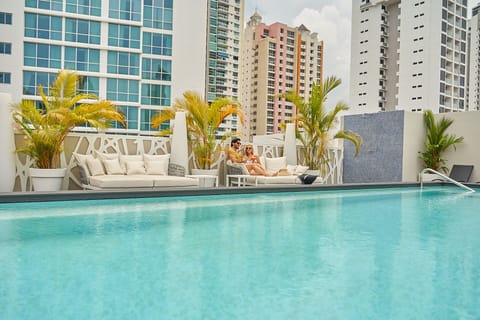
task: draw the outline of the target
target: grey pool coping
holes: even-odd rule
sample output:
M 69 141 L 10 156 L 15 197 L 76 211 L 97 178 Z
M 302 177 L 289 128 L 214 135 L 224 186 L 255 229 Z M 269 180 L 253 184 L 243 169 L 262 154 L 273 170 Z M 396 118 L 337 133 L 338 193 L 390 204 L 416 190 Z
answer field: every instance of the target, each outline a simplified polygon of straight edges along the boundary
M 74 190 L 55 192 L 18 192 L 0 193 L 0 203 L 36 202 L 55 201 L 86 200 L 116 199 L 131 198 L 179 197 L 192 196 L 224 195 L 262 193 L 289 192 L 321 191 L 342 190 L 384 188 L 413 187 L 420 187 L 420 183 L 364 183 L 362 184 L 319 185 L 291 185 L 244 187 L 228 187 L 206 188 L 190 187 L 153 189 L 127 188 L 120 190 Z M 427 183 L 431 185 L 447 185 L 444 183 Z M 469 185 L 469 186 L 479 188 L 478 184 Z

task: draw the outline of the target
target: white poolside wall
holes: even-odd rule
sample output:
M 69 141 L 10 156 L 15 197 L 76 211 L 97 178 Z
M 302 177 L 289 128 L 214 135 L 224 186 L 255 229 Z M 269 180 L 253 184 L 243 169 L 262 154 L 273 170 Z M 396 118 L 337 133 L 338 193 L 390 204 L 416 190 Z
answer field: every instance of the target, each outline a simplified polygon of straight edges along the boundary
M 365 140 L 359 155 L 355 160 L 353 156 L 353 148 L 350 142 L 345 143 L 345 153 L 343 165 L 343 181 L 347 183 L 390 182 L 417 182 L 419 173 L 423 168 L 418 152 L 422 150 L 425 137 L 425 131 L 423 121 L 423 114 L 405 111 L 388 112 L 346 116 L 344 120 L 346 129 L 352 130 L 361 134 Z M 456 147 L 456 152 L 453 148 L 445 153 L 444 157 L 447 161 L 446 165 L 448 169 L 454 164 L 463 164 L 474 165 L 474 169 L 469 182 L 480 182 L 480 111 L 474 111 L 470 112 L 448 113 L 434 115 L 437 119 L 445 117 L 455 120 L 447 132 L 455 135 L 464 137 L 464 142 Z M 397 145 L 398 139 L 403 139 L 403 143 Z

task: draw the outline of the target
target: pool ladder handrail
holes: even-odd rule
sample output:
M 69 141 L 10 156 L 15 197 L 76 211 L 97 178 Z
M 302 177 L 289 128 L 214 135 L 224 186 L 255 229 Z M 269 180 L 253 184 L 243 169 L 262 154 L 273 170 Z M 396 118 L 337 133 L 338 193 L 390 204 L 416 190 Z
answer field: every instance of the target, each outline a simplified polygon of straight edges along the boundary
M 451 178 L 437 171 L 430 168 L 426 168 L 422 170 L 419 175 L 420 184 L 421 190 L 423 187 L 423 174 L 428 172 L 431 173 L 435 174 L 452 183 L 471 192 L 475 192 L 475 190 Z

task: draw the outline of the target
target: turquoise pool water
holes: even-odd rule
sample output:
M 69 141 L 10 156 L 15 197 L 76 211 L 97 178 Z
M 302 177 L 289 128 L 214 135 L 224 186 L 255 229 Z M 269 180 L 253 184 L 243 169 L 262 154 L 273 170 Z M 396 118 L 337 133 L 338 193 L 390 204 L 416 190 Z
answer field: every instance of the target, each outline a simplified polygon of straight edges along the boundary
M 103 201 L 80 201 L 49 203 L 0 204 L 0 319 L 351 319 L 480 319 L 480 193 L 468 194 L 457 188 L 431 187 L 421 192 L 418 188 L 247 195 Z

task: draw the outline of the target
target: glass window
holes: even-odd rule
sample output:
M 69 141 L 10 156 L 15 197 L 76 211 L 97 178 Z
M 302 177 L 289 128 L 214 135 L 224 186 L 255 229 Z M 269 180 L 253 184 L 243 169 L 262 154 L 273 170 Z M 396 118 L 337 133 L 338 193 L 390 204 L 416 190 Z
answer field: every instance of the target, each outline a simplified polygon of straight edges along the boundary
M 143 26 L 148 27 L 168 30 L 172 30 L 173 14 L 173 8 L 171 0 L 145 0 L 144 3 L 144 10 L 143 17 L 144 15 Z
M 0 72 L 0 84 L 10 84 L 11 82 L 11 73 L 7 72 Z
M 79 93 L 92 94 L 96 95 L 97 97 L 99 94 L 99 78 L 97 77 L 86 76 L 80 75 L 79 84 Z
M 12 14 L 10 13 L 0 12 L 0 24 L 7 24 L 11 25 L 12 23 Z
M 61 69 L 61 47 L 56 45 L 41 44 L 25 42 L 24 47 L 24 65 L 29 66 L 50 68 Z
M 172 75 L 171 66 L 171 60 L 152 59 L 148 58 L 142 58 L 142 79 L 156 80 L 171 81 L 171 73 Z
M 47 39 L 56 40 L 62 40 L 62 18 L 44 15 L 25 13 L 25 36 L 30 37 Z
M 109 0 L 109 17 L 112 18 L 126 20 L 137 21 L 141 21 L 141 1 L 135 0 Z
M 100 51 L 95 49 L 80 48 L 70 47 L 65 47 L 65 57 L 64 68 L 67 69 L 81 71 L 99 72 L 100 56 Z
M 117 110 L 124 114 L 124 117 L 126 125 L 126 129 L 138 129 L 139 109 L 138 107 L 126 106 L 119 106 L 118 105 Z M 113 128 L 125 128 L 120 123 L 116 122 L 115 121 L 112 125 Z
M 95 16 L 101 16 L 101 0 L 66 0 L 66 12 L 68 12 L 88 15 Z
M 140 47 L 140 29 L 139 27 L 123 25 L 113 24 L 109 24 L 109 29 L 108 44 L 111 46 L 139 49 Z
M 170 35 L 161 34 L 145 32 L 143 34 L 143 45 L 142 52 L 145 53 L 161 55 L 170 56 L 172 55 L 172 36 Z
M 117 101 L 138 102 L 139 94 L 139 81 L 135 80 L 119 79 L 107 78 L 107 99 Z
M 42 85 L 46 94 L 47 94 L 49 84 L 53 82 L 57 75 L 57 73 L 38 72 L 28 71 L 23 71 L 23 94 L 28 95 L 38 95 L 38 85 Z
M 11 54 L 11 43 L 4 42 L 0 42 L 0 54 Z
M 108 51 L 107 72 L 112 73 L 134 75 L 139 75 L 139 54 L 113 51 Z
M 158 129 L 153 129 L 151 126 L 151 120 L 152 116 L 158 112 L 158 110 L 146 109 L 141 109 L 140 112 L 140 130 L 147 131 L 154 131 Z
M 28 7 L 41 9 L 58 11 L 62 11 L 63 9 L 63 0 L 26 0 L 25 2 L 25 6 Z
M 142 104 L 153 105 L 170 106 L 170 92 L 171 90 L 169 85 L 165 85 L 144 83 L 142 86 L 142 95 L 141 102 Z
M 100 22 L 89 21 L 85 20 L 73 19 L 67 18 L 65 21 L 65 40 L 75 42 L 95 44 L 100 44 Z

